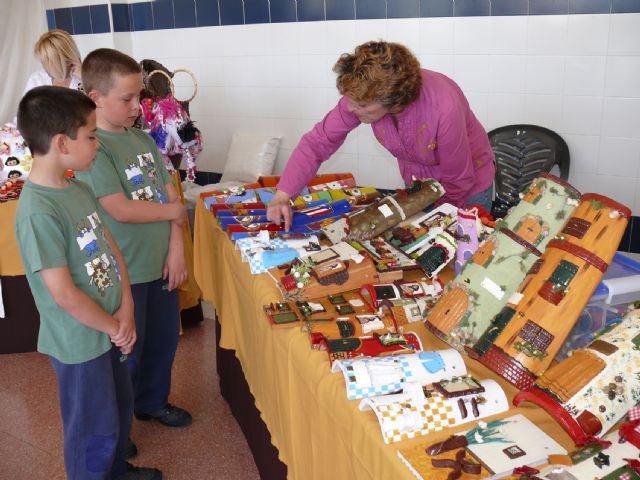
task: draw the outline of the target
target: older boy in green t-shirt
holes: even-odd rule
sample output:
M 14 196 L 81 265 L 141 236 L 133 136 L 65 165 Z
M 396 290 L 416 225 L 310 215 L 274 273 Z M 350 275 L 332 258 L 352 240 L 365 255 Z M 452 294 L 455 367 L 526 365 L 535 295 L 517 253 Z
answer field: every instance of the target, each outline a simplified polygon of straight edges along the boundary
M 136 335 L 128 274 L 123 258 L 98 212 L 98 205 L 88 185 L 65 177 L 65 171 L 72 169 L 80 171 L 89 169 L 97 151 L 95 103 L 84 94 L 70 89 L 45 86 L 30 90 L 19 103 L 18 126 L 34 156 L 34 165 L 20 198 L 16 218 L 16 234 L 28 281 L 41 317 L 37 350 L 49 356 L 57 376 L 64 431 L 64 458 L 68 478 L 85 480 L 111 478 L 156 480 L 163 478 L 159 470 L 138 468 L 125 463 L 124 456 L 132 419 L 133 401 L 126 360 L 136 341 Z
M 168 403 L 171 381 L 171 370 L 176 351 L 179 332 L 179 305 L 178 288 L 187 275 L 184 257 L 182 229 L 186 213 L 154 141 L 148 134 L 131 127 L 140 112 L 139 95 L 143 87 L 141 66 L 130 57 L 113 49 L 97 49 L 88 55 L 81 66 L 84 89 L 97 105 L 97 136 L 101 146 L 90 171 L 77 175 L 92 186 L 106 221 L 126 260 L 130 275 L 138 340 L 129 361 L 134 391 L 134 413 L 139 420 L 154 419 L 167 426 L 178 427 L 190 425 L 193 420 L 188 412 Z

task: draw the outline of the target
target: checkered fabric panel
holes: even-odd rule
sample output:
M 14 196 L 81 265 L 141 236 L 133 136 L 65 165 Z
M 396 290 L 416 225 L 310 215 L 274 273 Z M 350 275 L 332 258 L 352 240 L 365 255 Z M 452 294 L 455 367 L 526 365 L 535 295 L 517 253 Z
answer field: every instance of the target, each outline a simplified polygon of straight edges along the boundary
M 405 404 L 378 405 L 374 403 L 374 408 L 383 427 L 383 438 L 386 444 L 398 442 L 404 440 L 426 435 L 454 425 L 455 421 L 451 404 L 441 395 L 434 393 L 428 400 L 427 404 L 421 407 Z M 405 415 L 409 415 L 413 412 L 417 412 L 421 420 L 412 430 L 406 431 L 401 431 L 397 429 L 389 430 L 384 429 L 384 423 L 399 421 Z

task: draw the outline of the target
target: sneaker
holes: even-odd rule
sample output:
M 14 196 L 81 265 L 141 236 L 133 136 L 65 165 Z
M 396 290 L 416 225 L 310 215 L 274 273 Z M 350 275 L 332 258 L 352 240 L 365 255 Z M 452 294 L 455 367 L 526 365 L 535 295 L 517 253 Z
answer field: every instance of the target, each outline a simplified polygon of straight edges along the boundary
M 155 468 L 137 467 L 127 462 L 126 465 L 126 473 L 119 477 L 118 476 L 118 480 L 163 480 L 163 475 L 161 471 Z
M 130 437 L 129 437 L 125 452 L 125 459 L 128 460 L 136 456 L 138 453 L 137 447 Z
M 185 427 L 191 425 L 192 421 L 192 416 L 185 410 L 167 403 L 167 405 L 161 410 L 152 414 L 142 413 L 135 413 L 136 419 L 144 421 L 153 420 L 157 420 L 162 424 L 169 427 Z

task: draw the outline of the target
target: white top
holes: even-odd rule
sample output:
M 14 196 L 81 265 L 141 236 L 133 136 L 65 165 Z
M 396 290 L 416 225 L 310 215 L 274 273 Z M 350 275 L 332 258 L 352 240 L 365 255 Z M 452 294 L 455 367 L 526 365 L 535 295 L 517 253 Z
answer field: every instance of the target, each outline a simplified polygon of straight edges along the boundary
M 47 72 L 43 69 L 33 72 L 27 82 L 24 92 L 25 93 L 34 88 L 40 86 L 48 85 L 52 85 L 53 83 L 52 79 Z M 72 75 L 70 84 L 69 88 L 77 90 L 82 90 L 82 86 L 80 78 Z

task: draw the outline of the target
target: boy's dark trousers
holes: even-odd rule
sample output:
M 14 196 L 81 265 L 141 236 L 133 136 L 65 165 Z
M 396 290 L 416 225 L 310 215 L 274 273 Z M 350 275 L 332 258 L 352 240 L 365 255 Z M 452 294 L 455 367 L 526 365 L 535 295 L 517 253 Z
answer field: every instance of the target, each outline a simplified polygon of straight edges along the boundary
M 120 351 L 114 346 L 111 350 L 90 361 L 77 364 L 63 364 L 51 356 L 50 359 L 57 376 L 61 411 L 64 428 L 64 456 L 68 480 L 91 480 L 115 478 L 125 473 L 126 468 L 124 457 L 132 421 L 133 409 L 133 394 L 126 360 L 122 361 Z
M 137 341 L 129 360 L 129 364 L 134 392 L 134 408 L 136 413 L 154 414 L 163 409 L 168 402 L 171 383 L 171 370 L 175 355 L 179 336 L 179 297 L 177 288 L 170 292 L 167 287 L 168 281 L 161 279 L 154 281 L 131 285 L 134 304 L 134 313 L 136 325 Z

